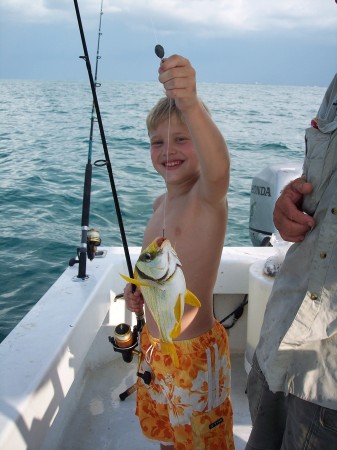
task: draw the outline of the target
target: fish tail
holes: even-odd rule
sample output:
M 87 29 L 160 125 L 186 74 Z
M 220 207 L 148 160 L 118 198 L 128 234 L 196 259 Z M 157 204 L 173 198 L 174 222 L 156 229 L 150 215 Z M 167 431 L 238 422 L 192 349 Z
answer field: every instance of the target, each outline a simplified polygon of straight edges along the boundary
M 169 343 L 161 341 L 160 343 L 161 345 L 162 353 L 168 355 L 170 355 L 172 359 L 175 366 L 175 367 L 179 368 L 179 362 L 177 352 L 175 347 L 173 343 L 167 342 Z

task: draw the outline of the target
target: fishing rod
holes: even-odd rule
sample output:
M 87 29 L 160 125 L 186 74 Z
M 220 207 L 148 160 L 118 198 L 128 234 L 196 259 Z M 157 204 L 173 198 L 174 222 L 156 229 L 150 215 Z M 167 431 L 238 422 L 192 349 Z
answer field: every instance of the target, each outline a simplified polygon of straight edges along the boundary
M 89 143 L 88 154 L 88 159 L 85 170 L 84 188 L 83 193 L 82 212 L 81 229 L 82 233 L 81 238 L 81 246 L 77 249 L 78 259 L 70 259 L 70 265 L 73 265 L 78 262 L 79 266 L 77 278 L 84 279 L 86 278 L 86 273 L 87 255 L 90 260 L 94 259 L 97 246 L 101 244 L 101 240 L 97 231 L 92 229 L 88 231 L 89 223 L 91 192 L 92 170 L 92 156 L 93 134 L 95 119 L 95 106 L 93 101 L 92 105 L 90 125 Z M 97 82 L 98 62 L 101 57 L 99 53 L 100 45 L 100 39 L 102 34 L 101 30 L 103 10 L 103 0 L 101 0 L 100 16 L 98 34 L 95 70 L 94 82 L 95 88 L 100 87 L 100 83 Z
M 79 28 L 84 54 L 81 58 L 86 62 L 86 66 L 89 78 L 93 101 L 96 113 L 96 116 L 99 127 L 101 139 L 105 157 L 105 162 L 101 165 L 106 165 L 108 173 L 118 221 L 122 241 L 127 265 L 130 278 L 133 278 L 133 270 L 130 256 L 120 207 L 111 164 L 101 115 L 97 96 L 95 83 L 92 72 L 91 65 L 86 43 L 82 22 L 77 0 L 74 0 L 74 4 Z M 144 323 L 144 317 L 142 313 L 137 316 L 137 327 L 140 331 Z M 133 289 L 135 289 L 135 285 L 133 285 Z

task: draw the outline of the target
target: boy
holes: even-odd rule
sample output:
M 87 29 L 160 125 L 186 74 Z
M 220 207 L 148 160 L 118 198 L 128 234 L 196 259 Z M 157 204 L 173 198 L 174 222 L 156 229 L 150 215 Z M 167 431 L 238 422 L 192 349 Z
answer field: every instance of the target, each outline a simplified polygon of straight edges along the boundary
M 224 242 L 227 219 L 227 193 L 229 181 L 229 155 L 224 139 L 197 95 L 195 72 L 188 60 L 178 55 L 174 55 L 162 61 L 159 70 L 159 80 L 164 86 L 167 98 L 161 99 L 149 114 L 147 120 L 151 149 L 151 160 L 156 171 L 163 176 L 168 191 L 155 200 L 153 214 L 146 228 L 143 241 L 143 248 L 147 247 L 156 237 L 164 235 L 174 247 L 181 262 L 188 289 L 194 293 L 201 303 L 201 308 L 185 305 L 181 326 L 181 335 L 174 341 L 179 360 L 179 369 L 174 365 L 171 357 L 161 353 L 158 343 L 159 330 L 150 312 L 146 309 L 146 324 L 141 335 L 141 347 L 143 355 L 143 371 L 148 362 L 152 373 L 152 380 L 149 387 L 139 378 L 137 394 L 137 414 L 144 433 L 148 438 L 160 442 L 161 448 L 185 450 L 208 449 L 234 449 L 232 413 L 230 397 L 230 365 L 227 335 L 223 327 L 213 317 L 213 291 Z M 125 288 L 124 295 L 128 309 L 137 313 L 142 312 L 143 300 L 138 289 L 132 295 L 130 283 Z

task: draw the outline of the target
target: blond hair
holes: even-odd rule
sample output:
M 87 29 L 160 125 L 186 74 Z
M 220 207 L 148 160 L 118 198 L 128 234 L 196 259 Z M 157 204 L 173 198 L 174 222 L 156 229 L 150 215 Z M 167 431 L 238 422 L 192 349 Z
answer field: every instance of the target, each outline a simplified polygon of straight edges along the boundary
M 157 103 L 150 111 L 147 117 L 146 121 L 146 125 L 149 133 L 154 130 L 163 122 L 168 119 L 171 115 L 175 114 L 177 118 L 181 123 L 185 123 L 183 116 L 181 112 L 177 107 L 174 100 L 170 99 L 167 97 L 162 97 Z M 205 109 L 210 114 L 209 110 L 205 104 L 201 102 Z

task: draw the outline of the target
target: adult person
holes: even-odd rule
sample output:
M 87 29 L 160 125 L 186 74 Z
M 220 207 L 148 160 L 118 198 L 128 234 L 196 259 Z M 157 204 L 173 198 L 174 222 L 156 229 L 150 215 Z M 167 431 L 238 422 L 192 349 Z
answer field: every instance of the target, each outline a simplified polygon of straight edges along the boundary
M 249 375 L 247 390 L 253 427 L 245 450 L 332 450 L 337 448 L 337 73 L 327 90 L 317 115 L 305 133 L 306 153 L 303 168 L 303 177 L 295 180 L 287 186 L 275 205 L 274 222 L 282 237 L 295 243 L 290 248 L 275 281 L 266 309 L 259 342 L 254 356 L 252 369 Z

